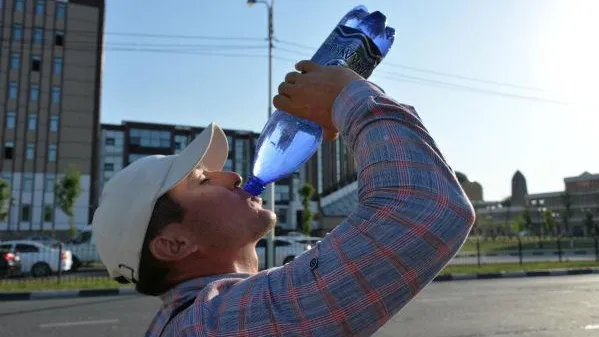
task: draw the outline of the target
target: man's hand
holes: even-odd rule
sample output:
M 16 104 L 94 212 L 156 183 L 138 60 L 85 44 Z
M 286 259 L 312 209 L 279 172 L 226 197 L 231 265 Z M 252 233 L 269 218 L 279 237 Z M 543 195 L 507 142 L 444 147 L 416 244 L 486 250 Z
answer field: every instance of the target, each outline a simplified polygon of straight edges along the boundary
M 337 137 L 338 131 L 333 124 L 331 110 L 334 102 L 340 92 L 350 83 L 355 80 L 364 79 L 360 75 L 348 68 L 337 66 L 321 66 L 311 61 L 304 60 L 295 65 L 298 72 L 291 72 L 286 75 L 285 80 L 278 88 L 278 94 L 273 99 L 273 103 L 276 108 L 305 119 L 315 122 L 322 126 L 324 130 L 324 137 L 329 140 L 333 140 Z

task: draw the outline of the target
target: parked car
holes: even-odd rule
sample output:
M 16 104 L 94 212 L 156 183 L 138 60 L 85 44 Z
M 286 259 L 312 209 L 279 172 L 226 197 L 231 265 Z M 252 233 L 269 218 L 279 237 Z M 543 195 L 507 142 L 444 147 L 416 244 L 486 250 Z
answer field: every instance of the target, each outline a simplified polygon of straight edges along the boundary
M 275 266 L 281 266 L 294 260 L 298 256 L 302 254 L 306 251 L 312 248 L 312 246 L 308 244 L 303 244 L 291 239 L 280 237 L 275 237 L 274 243 L 275 257 Z M 266 238 L 261 238 L 256 245 L 256 250 L 259 260 L 259 270 L 265 269 L 265 253 L 267 241 Z
M 93 232 L 91 228 L 87 228 L 80 231 L 76 237 L 72 240 L 64 244 L 64 248 L 70 250 L 72 254 L 73 264 L 72 270 L 75 271 L 82 265 L 86 263 L 101 262 L 100 257 L 96 247 L 94 238 L 93 237 Z
M 296 242 L 314 247 L 317 243 L 321 241 L 323 238 L 319 237 L 315 237 L 302 235 L 293 235 L 291 236 L 279 236 L 279 238 L 284 239 L 292 240 Z
M 13 241 L 5 241 L 0 243 L 0 250 L 5 250 L 20 256 L 21 268 L 21 273 L 30 274 L 35 277 L 41 277 L 50 275 L 58 272 L 60 266 L 61 271 L 69 271 L 72 266 L 72 255 L 70 251 L 66 249 L 60 250 L 60 249 L 47 246 L 38 242 L 26 240 L 15 240 Z
M 38 242 L 47 246 L 53 247 L 57 247 L 58 244 L 60 244 L 60 241 L 48 236 L 39 235 L 35 235 L 22 239 L 28 241 L 33 241 Z
M 8 250 L 4 250 L 0 249 L 0 279 L 2 278 L 9 277 L 17 275 L 21 273 L 21 269 L 20 256 Z

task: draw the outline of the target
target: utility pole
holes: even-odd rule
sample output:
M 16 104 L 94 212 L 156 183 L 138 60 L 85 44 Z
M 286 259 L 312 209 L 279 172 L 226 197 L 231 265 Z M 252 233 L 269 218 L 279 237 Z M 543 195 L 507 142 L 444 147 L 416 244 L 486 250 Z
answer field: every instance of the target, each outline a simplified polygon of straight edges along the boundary
M 253 5 L 257 3 L 262 3 L 267 7 L 268 13 L 268 56 L 268 119 L 270 119 L 272 112 L 272 55 L 274 34 L 273 13 L 274 0 L 269 1 L 263 0 L 259 1 L 255 0 L 247 0 L 248 5 Z M 266 268 L 270 268 L 274 267 L 274 253 L 275 255 L 274 246 L 274 239 L 275 235 L 274 229 L 267 234 L 267 243 L 265 259 L 266 264 Z M 269 208 L 274 212 L 276 212 L 275 207 L 275 183 L 273 182 L 267 187 L 268 191 L 268 196 Z

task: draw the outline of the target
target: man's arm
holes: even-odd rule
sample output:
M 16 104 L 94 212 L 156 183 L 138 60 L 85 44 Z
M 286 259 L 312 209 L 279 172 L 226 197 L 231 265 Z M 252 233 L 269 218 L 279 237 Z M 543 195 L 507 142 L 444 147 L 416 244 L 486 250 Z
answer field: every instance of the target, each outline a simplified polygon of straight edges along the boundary
M 396 103 L 376 87 L 365 81 L 354 81 L 345 88 L 336 99 L 333 110 L 335 123 L 349 149 L 354 153 L 358 171 L 359 203 L 350 216 L 328 235 L 314 248 L 283 267 L 266 271 L 238 284 L 220 299 L 215 299 L 210 315 L 203 317 L 208 322 L 218 321 L 210 325 L 220 327 L 216 333 L 245 333 L 249 335 L 366 336 L 372 334 L 402 308 L 427 285 L 458 251 L 468 234 L 474 221 L 473 209 L 451 170 L 413 108 Z

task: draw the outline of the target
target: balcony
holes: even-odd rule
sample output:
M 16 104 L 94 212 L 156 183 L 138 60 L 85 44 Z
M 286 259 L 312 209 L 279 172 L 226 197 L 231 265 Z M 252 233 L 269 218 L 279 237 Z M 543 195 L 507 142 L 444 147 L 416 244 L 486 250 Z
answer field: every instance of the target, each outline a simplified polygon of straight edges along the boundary
M 347 216 L 354 210 L 358 202 L 358 181 L 354 181 L 346 185 L 321 197 L 320 199 L 320 203 L 323 215 L 328 216 Z

